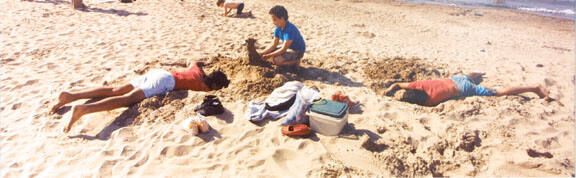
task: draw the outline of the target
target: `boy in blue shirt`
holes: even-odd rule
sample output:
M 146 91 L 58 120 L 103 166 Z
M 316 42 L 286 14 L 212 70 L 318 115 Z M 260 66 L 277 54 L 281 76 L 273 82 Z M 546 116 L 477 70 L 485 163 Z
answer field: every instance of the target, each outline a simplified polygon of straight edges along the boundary
M 269 46 L 262 52 L 258 53 L 262 58 L 264 60 L 268 60 L 275 64 L 279 66 L 299 66 L 300 63 L 306 49 L 306 46 L 304 40 L 299 31 L 298 28 L 288 21 L 288 14 L 286 9 L 282 6 L 277 5 L 270 9 L 269 13 L 271 16 L 273 22 L 276 27 L 274 33 L 274 39 L 273 44 Z M 280 40 L 282 40 L 283 44 L 281 48 L 277 49 Z

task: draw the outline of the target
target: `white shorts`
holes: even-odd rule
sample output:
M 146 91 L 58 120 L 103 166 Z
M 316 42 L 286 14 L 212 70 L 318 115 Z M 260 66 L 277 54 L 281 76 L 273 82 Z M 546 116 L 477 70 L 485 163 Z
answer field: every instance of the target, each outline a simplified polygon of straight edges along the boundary
M 164 70 L 158 69 L 154 69 L 141 76 L 140 76 L 130 81 L 130 83 L 133 87 L 142 89 L 144 93 L 146 98 L 149 98 L 161 94 L 165 94 L 173 90 L 175 86 L 175 80 L 173 76 L 170 72 Z

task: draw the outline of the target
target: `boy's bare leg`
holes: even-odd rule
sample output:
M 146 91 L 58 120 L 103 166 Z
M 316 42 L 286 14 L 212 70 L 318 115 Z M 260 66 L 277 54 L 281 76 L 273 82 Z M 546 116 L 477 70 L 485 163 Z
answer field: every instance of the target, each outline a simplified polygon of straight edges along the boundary
M 273 63 L 279 66 L 288 66 L 299 65 L 300 61 L 301 60 L 290 60 L 288 61 L 281 56 L 276 56 L 275 58 L 274 56 Z
M 515 95 L 527 92 L 532 92 L 536 94 L 541 98 L 549 98 L 549 94 L 547 90 L 540 85 L 536 85 L 538 86 L 528 86 L 516 87 L 512 87 L 501 89 L 497 89 L 496 91 L 496 95 L 499 96 L 511 95 Z
M 85 89 L 80 91 L 74 92 L 61 92 L 58 98 L 58 103 L 51 108 L 50 113 L 54 113 L 57 109 L 66 104 L 75 101 L 79 99 L 86 99 L 91 98 L 102 97 L 119 96 L 128 93 L 135 88 L 130 84 L 126 84 L 119 87 L 101 87 L 89 89 Z
M 237 13 L 236 17 L 242 18 L 251 17 L 252 15 L 251 11 L 244 13 L 238 15 Z
M 67 126 L 64 130 L 64 132 L 68 132 L 71 128 L 74 123 L 80 119 L 83 115 L 96 112 L 105 111 L 128 106 L 141 101 L 146 98 L 144 92 L 140 89 L 136 89 L 129 93 L 121 96 L 116 96 L 104 99 L 100 101 L 94 103 L 78 105 L 73 107 L 72 116 Z

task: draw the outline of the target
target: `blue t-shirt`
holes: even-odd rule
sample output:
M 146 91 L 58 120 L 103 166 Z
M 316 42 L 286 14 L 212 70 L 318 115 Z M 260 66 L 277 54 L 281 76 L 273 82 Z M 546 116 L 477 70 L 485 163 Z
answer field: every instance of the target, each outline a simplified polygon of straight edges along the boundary
M 294 49 L 292 50 L 304 52 L 306 50 L 306 46 L 304 40 L 296 26 L 289 22 L 287 22 L 285 27 L 283 31 L 280 27 L 276 27 L 275 31 L 274 32 L 274 37 L 278 37 L 280 40 L 284 41 L 288 40 L 292 40 L 292 44 L 290 45 L 289 49 Z

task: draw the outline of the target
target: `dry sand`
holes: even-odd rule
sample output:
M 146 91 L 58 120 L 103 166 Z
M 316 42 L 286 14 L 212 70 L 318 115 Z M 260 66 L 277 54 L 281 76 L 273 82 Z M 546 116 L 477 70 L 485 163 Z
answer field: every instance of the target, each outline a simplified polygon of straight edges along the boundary
M 212 0 L 185 0 L 137 1 L 127 4 L 116 2 L 84 1 L 90 8 L 87 12 L 71 10 L 69 1 L 52 0 L 27 2 L 4 0 L 0 5 L 1 110 L 0 135 L 0 177 L 108 177 L 112 176 L 149 177 L 183 177 L 193 175 L 248 177 L 257 176 L 455 176 L 574 176 L 574 25 L 573 21 L 492 9 L 471 9 L 392 2 L 352 1 L 346 0 L 297 1 L 247 0 L 245 10 L 252 10 L 256 17 L 247 19 L 223 18 Z M 70 118 L 70 106 L 88 101 L 84 100 L 69 104 L 54 115 L 46 114 L 60 91 L 107 85 L 120 85 L 151 69 L 183 70 L 192 60 L 209 58 L 208 71 L 223 69 L 233 78 L 229 88 L 210 93 L 220 96 L 227 110 L 223 115 L 207 117 L 213 131 L 194 137 L 182 129 L 179 123 L 193 114 L 193 107 L 200 104 L 205 92 L 181 91 L 148 99 L 131 107 L 86 115 L 66 135 L 62 130 Z M 280 135 L 281 121 L 267 121 L 256 126 L 244 118 L 247 103 L 254 99 L 262 99 L 274 88 L 289 80 L 300 80 L 309 85 L 317 86 L 326 98 L 339 89 L 361 102 L 362 106 L 349 114 L 349 124 L 337 138 L 316 134 L 308 138 L 291 138 Z M 424 107 L 400 102 L 382 95 L 382 88 L 394 80 L 412 80 L 446 76 L 469 71 L 487 71 L 483 85 L 493 87 L 540 84 L 549 89 L 555 101 L 549 103 L 532 94 L 503 97 L 473 97 L 445 102 L 436 107 Z M 304 58 L 302 71 L 297 75 L 278 69 L 245 65 L 245 39 L 251 37 L 259 39 L 257 46 L 262 47 L 271 41 L 273 25 L 267 12 L 275 4 L 282 4 L 288 9 L 291 21 L 298 26 L 306 41 L 308 50 Z

